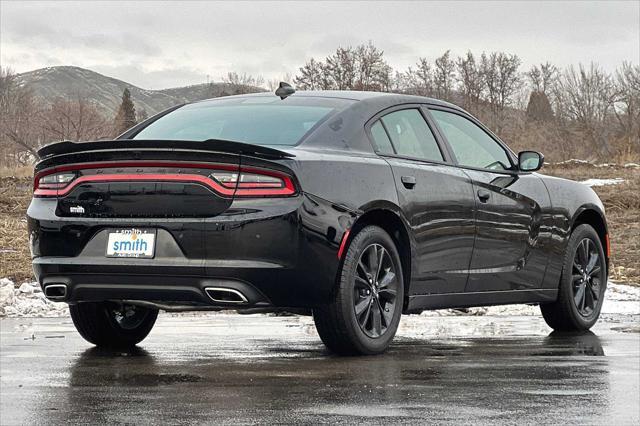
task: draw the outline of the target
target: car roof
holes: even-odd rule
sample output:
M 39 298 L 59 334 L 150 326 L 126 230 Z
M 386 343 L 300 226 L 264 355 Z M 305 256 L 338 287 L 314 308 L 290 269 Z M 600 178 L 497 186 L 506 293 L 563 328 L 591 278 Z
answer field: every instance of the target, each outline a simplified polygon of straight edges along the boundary
M 298 98 L 305 97 L 330 98 L 357 101 L 365 101 L 368 103 L 376 103 L 376 101 L 386 104 L 393 102 L 400 104 L 405 103 L 424 103 L 436 105 L 446 106 L 457 109 L 462 109 L 451 103 L 432 98 L 420 96 L 395 93 L 385 92 L 363 91 L 339 90 L 320 90 L 318 91 L 297 91 L 289 96 Z M 267 97 L 277 96 L 272 92 L 259 92 L 255 93 L 243 94 L 224 97 L 225 99 L 234 98 Z M 214 102 L 221 99 L 217 97 L 196 102 Z

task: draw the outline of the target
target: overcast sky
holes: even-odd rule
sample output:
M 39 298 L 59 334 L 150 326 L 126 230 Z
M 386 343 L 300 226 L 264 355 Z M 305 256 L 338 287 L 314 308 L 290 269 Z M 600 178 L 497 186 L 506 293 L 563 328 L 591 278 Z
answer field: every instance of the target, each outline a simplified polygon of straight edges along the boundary
M 324 57 L 340 46 L 354 45 L 370 40 L 385 52 L 386 59 L 393 67 L 402 69 L 414 63 L 421 56 L 433 59 L 447 49 L 456 54 L 497 50 L 518 54 L 526 67 L 536 63 L 547 61 L 563 66 L 573 63 L 595 61 L 610 71 L 625 60 L 640 64 L 640 1 L 623 2 L 339 2 L 255 2 L 251 3 L 177 2 L 5 2 L 0 2 L 0 61 L 17 72 L 55 65 L 74 65 L 89 68 L 145 88 L 156 89 L 205 82 L 208 74 L 212 80 L 218 80 L 229 71 L 260 74 L 267 78 L 280 78 L 287 72 L 294 73 L 310 57 Z

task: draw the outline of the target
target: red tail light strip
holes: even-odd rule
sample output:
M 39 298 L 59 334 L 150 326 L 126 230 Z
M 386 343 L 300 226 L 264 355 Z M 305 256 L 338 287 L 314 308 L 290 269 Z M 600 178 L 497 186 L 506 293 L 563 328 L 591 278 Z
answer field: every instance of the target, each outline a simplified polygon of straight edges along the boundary
M 90 163 L 56 167 L 44 170 L 34 176 L 34 195 L 41 196 L 64 196 L 80 184 L 94 182 L 132 182 L 141 181 L 194 182 L 202 184 L 222 195 L 229 196 L 235 195 L 248 197 L 255 196 L 289 196 L 295 194 L 295 187 L 290 176 L 282 172 L 252 167 L 243 167 L 239 170 L 238 166 L 227 164 L 156 162 L 155 162 L 112 162 L 108 163 Z M 88 169 L 125 168 L 128 167 L 158 167 L 236 171 L 277 177 L 284 182 L 284 187 L 274 188 L 272 184 L 265 184 L 257 182 L 239 183 L 237 188 L 224 186 L 212 178 L 196 174 L 167 174 L 151 173 L 107 174 L 80 176 L 63 188 L 57 189 L 45 189 L 37 187 L 39 180 L 46 175 L 68 171 Z

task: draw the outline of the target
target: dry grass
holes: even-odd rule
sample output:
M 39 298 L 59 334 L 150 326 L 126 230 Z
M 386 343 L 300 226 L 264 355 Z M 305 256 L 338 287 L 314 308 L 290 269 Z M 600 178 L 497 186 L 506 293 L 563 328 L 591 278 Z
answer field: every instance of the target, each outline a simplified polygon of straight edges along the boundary
M 623 178 L 626 182 L 615 185 L 594 187 L 606 206 L 612 248 L 612 278 L 620 281 L 640 283 L 640 169 L 626 168 L 617 166 L 605 167 L 597 167 L 590 165 L 563 164 L 565 165 L 546 165 L 542 173 L 577 180 L 585 180 L 591 178 Z M 22 171 L 25 176 L 17 177 L 18 169 L 0 170 L 0 277 L 9 277 L 17 281 L 32 279 L 32 274 L 25 217 L 25 212 L 31 197 L 31 183 L 30 172 Z
M 27 227 L 25 213 L 31 197 L 31 178 L 1 177 L 0 182 L 0 277 L 8 277 L 18 281 L 32 279 Z
M 16 166 L 14 167 L 0 167 L 0 178 L 5 178 L 9 177 L 16 178 L 29 178 L 33 176 L 33 166 Z

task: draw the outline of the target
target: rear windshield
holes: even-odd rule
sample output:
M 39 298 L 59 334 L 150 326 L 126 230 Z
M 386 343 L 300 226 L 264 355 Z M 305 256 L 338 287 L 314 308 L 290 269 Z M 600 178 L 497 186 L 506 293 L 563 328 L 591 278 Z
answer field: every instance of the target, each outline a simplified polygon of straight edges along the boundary
M 342 109 L 351 102 L 340 99 L 318 98 L 289 98 L 282 100 L 276 97 L 259 96 L 256 97 L 221 99 L 185 105 L 153 122 L 135 135 L 133 139 L 178 140 L 201 141 L 212 139 L 220 139 L 262 145 L 279 145 L 292 146 L 297 144 L 306 133 L 337 110 Z

